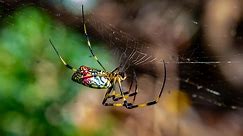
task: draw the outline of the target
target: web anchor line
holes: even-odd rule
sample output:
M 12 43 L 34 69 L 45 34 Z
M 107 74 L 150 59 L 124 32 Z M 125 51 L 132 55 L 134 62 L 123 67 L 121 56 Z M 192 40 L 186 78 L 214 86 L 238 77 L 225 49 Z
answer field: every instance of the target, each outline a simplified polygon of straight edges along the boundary
M 233 110 L 235 110 L 242 109 L 238 106 L 234 105 L 226 105 L 225 103 L 217 101 L 218 100 L 211 99 L 206 97 L 199 94 L 196 94 L 196 92 L 191 94 L 192 98 L 197 99 L 195 98 L 206 101 L 207 102 L 215 105 L 221 107 L 229 108 Z M 217 97 L 221 97 L 221 93 L 212 89 L 210 89 L 206 87 L 205 87 L 202 85 L 197 84 L 193 82 L 188 79 L 183 79 L 177 78 L 178 81 L 181 81 L 190 85 L 195 86 L 197 90 L 201 90 L 202 89 L 211 94 L 212 94 Z

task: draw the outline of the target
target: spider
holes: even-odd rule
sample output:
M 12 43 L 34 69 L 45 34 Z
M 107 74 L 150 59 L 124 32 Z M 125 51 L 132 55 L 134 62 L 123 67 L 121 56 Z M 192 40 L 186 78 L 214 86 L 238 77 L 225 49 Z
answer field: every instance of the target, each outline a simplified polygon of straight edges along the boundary
M 90 41 L 88 36 L 84 19 L 84 15 L 83 4 L 82 7 L 82 12 L 83 28 L 86 38 L 89 49 L 90 52 L 92 56 L 102 68 L 104 70 L 101 70 L 82 65 L 77 69 L 68 64 L 61 56 L 54 45 L 50 39 L 49 40 L 50 43 L 57 55 L 61 61 L 67 68 L 72 70 L 74 72 L 72 76 L 73 81 L 88 87 L 98 89 L 107 89 L 105 96 L 102 102 L 103 106 L 111 106 L 120 107 L 124 106 L 128 109 L 133 109 L 133 108 L 149 106 L 158 103 L 159 99 L 161 96 L 165 85 L 166 79 L 166 68 L 164 60 L 163 63 L 164 71 L 163 82 L 162 87 L 158 96 L 155 100 L 147 102 L 140 104 L 134 104 L 135 99 L 138 92 L 137 91 L 137 85 L 136 74 L 134 70 L 133 71 L 133 78 L 132 80 L 128 91 L 124 91 L 122 88 L 122 82 L 127 79 L 127 77 L 125 71 L 120 71 L 121 67 L 121 65 L 116 68 L 111 72 L 106 71 L 105 67 L 104 67 L 96 56 L 92 49 Z M 133 100 L 131 103 L 127 101 L 127 98 L 133 96 Z M 135 92 L 131 93 L 132 87 L 134 82 L 135 82 L 135 86 L 134 91 Z M 115 89 L 118 84 L 119 92 L 120 93 L 116 93 Z M 121 100 L 119 99 L 122 99 L 123 103 L 115 103 L 115 101 Z M 113 102 L 107 102 L 108 98 L 112 98 Z

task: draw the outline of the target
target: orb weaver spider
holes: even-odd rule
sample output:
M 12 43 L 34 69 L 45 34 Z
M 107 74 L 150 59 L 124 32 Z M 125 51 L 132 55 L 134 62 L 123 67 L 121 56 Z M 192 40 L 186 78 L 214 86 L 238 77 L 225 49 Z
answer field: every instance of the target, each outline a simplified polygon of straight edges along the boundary
M 120 71 L 121 65 L 116 68 L 111 72 L 108 72 L 98 59 L 92 49 L 90 41 L 88 36 L 84 19 L 84 15 L 83 4 L 82 7 L 82 12 L 83 28 L 86 38 L 89 49 L 90 52 L 92 56 L 103 69 L 104 70 L 100 70 L 93 68 L 92 68 L 85 66 L 81 66 L 77 69 L 65 62 L 50 39 L 49 40 L 50 43 L 56 53 L 61 61 L 67 68 L 72 70 L 74 72 L 72 76 L 73 81 L 88 87 L 98 89 L 107 89 L 105 96 L 102 102 L 103 106 L 111 106 L 120 107 L 124 106 L 128 109 L 133 109 L 133 108 L 149 106 L 158 103 L 159 99 L 161 96 L 165 85 L 166 79 L 166 68 L 164 60 L 163 63 L 164 71 L 163 82 L 162 87 L 158 96 L 155 100 L 140 104 L 134 104 L 135 99 L 138 92 L 137 91 L 137 85 L 136 74 L 134 70 L 133 71 L 133 78 L 132 80 L 128 91 L 123 91 L 122 87 L 122 83 L 127 77 L 125 71 Z M 123 100 L 123 103 L 117 103 L 107 102 L 108 98 L 112 98 L 113 102 L 117 101 L 121 99 Z M 129 103 L 126 98 L 133 96 L 133 102 Z M 131 93 L 132 86 L 135 81 L 135 86 L 134 91 L 135 92 Z M 121 93 L 116 93 L 115 90 L 116 85 L 118 85 L 119 91 Z

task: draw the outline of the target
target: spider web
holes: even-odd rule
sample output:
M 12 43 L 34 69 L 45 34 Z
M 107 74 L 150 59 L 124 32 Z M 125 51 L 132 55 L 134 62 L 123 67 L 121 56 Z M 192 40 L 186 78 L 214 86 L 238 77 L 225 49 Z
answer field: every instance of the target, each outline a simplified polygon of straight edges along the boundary
M 155 63 L 162 64 L 164 60 L 168 68 L 169 66 L 174 65 L 178 66 L 178 77 L 173 77 L 168 76 L 167 81 L 174 80 L 180 82 L 180 89 L 186 91 L 191 97 L 195 103 L 200 103 L 212 105 L 216 105 L 218 107 L 226 107 L 231 109 L 235 109 L 243 106 L 242 94 L 240 91 L 242 87 L 238 88 L 235 87 L 224 78 L 220 69 L 221 66 L 232 65 L 242 64 L 243 62 L 232 59 L 228 56 L 225 55 L 219 56 L 208 54 L 209 50 L 203 47 L 197 42 L 201 40 L 196 39 L 189 48 L 183 49 L 177 49 L 176 53 L 172 54 L 166 54 L 163 58 L 159 55 L 154 54 L 147 50 L 152 50 L 155 46 L 151 43 L 138 38 L 133 35 L 118 28 L 99 19 L 92 13 L 86 16 L 85 20 L 89 26 L 88 29 L 89 36 L 96 37 L 102 41 L 105 41 L 112 52 L 118 61 L 117 64 L 122 64 L 122 71 L 126 71 L 130 72 L 130 67 L 136 67 L 137 70 L 141 66 L 146 64 L 150 65 Z M 175 52 L 173 48 L 169 49 L 168 50 L 169 46 L 163 47 L 160 45 L 162 49 L 166 48 L 166 51 Z M 243 54 L 239 53 L 231 56 L 232 58 L 237 57 L 242 58 Z M 147 69 L 144 71 L 154 76 L 158 73 L 152 73 Z M 195 21 L 192 21 L 192 24 L 199 24 Z M 237 75 L 232 75 L 232 78 L 239 76 Z
M 198 43 L 198 39 L 195 40 L 195 44 L 186 49 L 186 51 L 178 49 L 179 55 L 175 54 L 171 56 L 167 56 L 164 58 L 156 57 L 153 53 L 146 51 L 154 47 L 152 44 L 141 40 L 117 28 L 110 24 L 107 24 L 98 19 L 94 17 L 94 15 L 90 14 L 85 21 L 92 27 L 88 28 L 95 32 L 94 34 L 102 40 L 106 42 L 112 53 L 117 57 L 116 59 L 121 66 L 123 71 L 129 71 L 130 67 L 135 67 L 139 65 L 149 64 L 153 63 L 157 63 L 162 64 L 164 60 L 167 66 L 172 65 L 178 65 L 178 77 L 171 79 L 169 76 L 167 80 L 174 80 L 180 82 L 180 89 L 186 92 L 191 98 L 196 105 L 198 104 L 201 106 L 216 108 L 237 109 L 241 109 L 243 106 L 243 101 L 242 97 L 243 95 L 240 91 L 240 88 L 236 89 L 225 79 L 220 71 L 220 67 L 226 65 L 235 65 L 243 63 L 237 60 L 231 59 L 227 56 L 219 56 L 208 54 L 210 51 L 204 48 Z M 231 57 L 243 57 L 243 54 L 239 53 Z

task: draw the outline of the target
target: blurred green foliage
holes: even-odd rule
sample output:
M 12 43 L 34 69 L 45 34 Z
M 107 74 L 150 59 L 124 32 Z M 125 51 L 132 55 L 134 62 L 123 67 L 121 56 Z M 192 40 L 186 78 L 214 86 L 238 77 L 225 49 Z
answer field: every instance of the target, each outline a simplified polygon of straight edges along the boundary
M 63 107 L 72 100 L 73 100 L 78 93 L 82 92 L 83 86 L 75 83 L 70 80 L 72 72 L 64 67 L 50 45 L 49 40 L 50 38 L 66 61 L 75 67 L 82 65 L 87 65 L 91 67 L 100 68 L 98 64 L 90 57 L 90 53 L 86 44 L 86 40 L 76 31 L 66 27 L 57 21 L 53 21 L 48 15 L 48 14 L 35 7 L 22 7 L 4 18 L 1 19 L 0 40 L 0 119 L 0 136 L 17 136 L 30 135 L 39 136 L 50 135 L 57 136 L 94 135 L 109 135 L 111 131 L 103 129 L 107 127 L 111 129 L 112 121 L 108 121 L 101 126 L 103 127 L 96 131 L 87 133 L 82 132 L 82 128 L 77 128 L 73 123 L 68 113 L 63 114 Z M 109 54 L 102 46 L 102 44 L 98 44 L 101 46 L 94 45 L 94 49 L 102 62 L 111 70 Z

